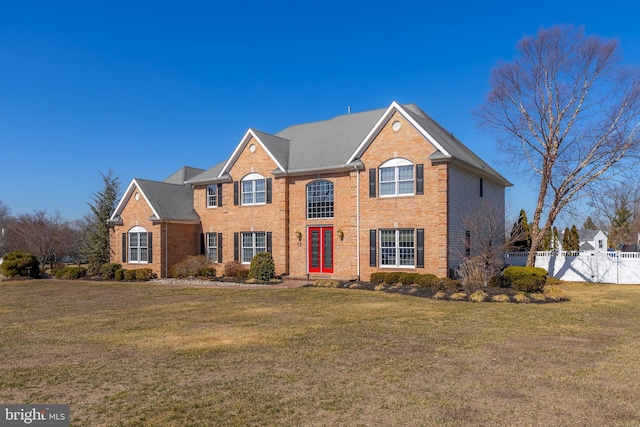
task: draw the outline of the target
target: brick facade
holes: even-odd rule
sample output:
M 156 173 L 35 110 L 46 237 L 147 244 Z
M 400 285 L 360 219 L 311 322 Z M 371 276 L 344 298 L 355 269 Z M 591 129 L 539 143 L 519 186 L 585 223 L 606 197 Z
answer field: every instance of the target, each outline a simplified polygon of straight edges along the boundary
M 113 260 L 119 262 L 122 258 L 121 235 L 138 224 L 153 234 L 153 261 L 149 266 L 160 276 L 170 274 L 171 266 L 188 256 L 201 254 L 202 233 L 217 233 L 221 238 L 222 263 L 216 266 L 221 275 L 225 263 L 234 260 L 240 250 L 235 244 L 235 235 L 246 232 L 266 232 L 271 238 L 271 248 L 277 274 L 298 277 L 316 276 L 368 280 L 372 273 L 380 271 L 403 271 L 434 274 L 444 278 L 457 260 L 452 254 L 451 236 L 463 233 L 459 219 L 466 205 L 472 207 L 479 203 L 461 176 L 469 176 L 474 183 L 481 175 L 467 169 L 462 175 L 451 162 L 429 159 L 438 150 L 409 117 L 398 109 L 394 113 L 390 106 L 386 120 L 381 119 L 370 135 L 359 147 L 357 162 L 326 170 L 290 173 L 282 170 L 282 166 L 256 134 L 251 132 L 242 140 L 223 171 L 210 180 L 193 184 L 193 208 L 199 219 L 199 225 L 149 221 L 152 211 L 143 197 L 136 201 L 134 192 L 125 203 L 120 216 L 123 225 L 117 226 L 112 238 Z M 370 172 L 375 169 L 374 177 L 379 180 L 379 167 L 391 159 L 400 159 L 414 165 L 414 191 L 416 187 L 418 167 L 423 171 L 423 192 L 405 196 L 380 197 L 378 181 L 375 196 L 370 195 Z M 381 267 L 379 231 L 399 229 L 415 231 L 415 266 Z M 307 218 L 307 187 L 318 180 L 326 180 L 334 185 L 334 215 L 330 218 Z M 259 174 L 271 183 L 271 200 L 267 203 L 246 206 L 234 203 L 235 188 L 241 189 L 241 180 L 250 174 Z M 310 228 L 322 230 L 331 241 L 332 271 L 323 273 L 312 272 L 310 266 Z M 487 186 L 492 201 L 504 207 L 504 188 L 509 182 L 499 179 Z M 221 186 L 221 206 L 207 207 L 207 181 Z M 376 255 L 376 265 L 370 265 L 372 235 L 376 236 L 374 251 Z M 417 260 L 418 245 L 422 251 L 424 247 L 423 267 Z M 125 264 L 125 268 L 138 268 L 141 264 Z M 424 241 L 417 242 L 417 236 L 423 233 Z M 449 192 L 453 189 L 459 194 L 453 198 Z

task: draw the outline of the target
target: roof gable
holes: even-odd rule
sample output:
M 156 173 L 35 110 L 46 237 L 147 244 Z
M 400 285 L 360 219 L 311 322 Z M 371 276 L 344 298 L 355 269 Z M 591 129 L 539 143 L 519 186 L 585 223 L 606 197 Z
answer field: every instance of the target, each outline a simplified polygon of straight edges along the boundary
M 283 138 L 254 130 L 250 128 L 236 147 L 234 151 L 221 170 L 218 177 L 229 173 L 231 169 L 249 142 L 252 138 L 260 145 L 274 162 L 278 169 L 283 172 L 287 170 L 286 166 L 288 162 L 289 145 L 289 141 Z
M 139 179 L 133 179 L 124 194 L 109 221 L 115 221 L 119 217 L 129 201 L 137 190 L 141 196 L 147 203 L 153 214 L 149 219 L 153 221 L 163 220 L 172 221 L 196 221 L 200 220 L 193 208 L 193 190 L 191 186 Z

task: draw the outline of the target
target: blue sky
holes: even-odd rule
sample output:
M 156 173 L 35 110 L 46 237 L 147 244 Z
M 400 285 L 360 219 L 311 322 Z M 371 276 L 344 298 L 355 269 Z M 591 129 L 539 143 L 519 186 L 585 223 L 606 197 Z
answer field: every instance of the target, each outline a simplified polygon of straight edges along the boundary
M 154 2 L 0 1 L 0 200 L 16 215 L 45 209 L 71 221 L 85 216 L 92 195 L 103 188 L 100 173 L 112 169 L 125 190 L 132 178 L 162 180 L 184 165 L 206 169 L 226 159 L 249 127 L 274 134 L 289 125 L 327 119 L 347 113 L 387 107 L 393 101 L 417 104 L 516 185 L 506 193 L 514 217 L 522 207 L 532 216 L 536 188 L 510 171 L 490 137 L 478 131 L 472 112 L 487 94 L 489 73 L 498 61 L 513 59 L 518 39 L 555 24 L 583 25 L 587 33 L 619 39 L 626 64 L 640 66 L 640 32 L 637 3 L 616 2 L 616 8 L 605 8 L 600 1 L 478 2 L 370 1 L 272 2 L 162 1 Z

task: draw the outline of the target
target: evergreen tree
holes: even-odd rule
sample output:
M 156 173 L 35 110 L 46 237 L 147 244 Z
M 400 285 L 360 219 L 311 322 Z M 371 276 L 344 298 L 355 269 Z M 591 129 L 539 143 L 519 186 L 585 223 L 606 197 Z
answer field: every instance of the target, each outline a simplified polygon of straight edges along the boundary
M 564 250 L 575 251 L 579 251 L 580 247 L 579 234 L 577 228 L 574 223 L 571 229 L 570 249 L 566 249 Z
M 551 230 L 548 230 L 543 236 L 540 245 L 540 250 L 543 251 L 547 251 L 551 250 L 551 236 L 552 238 Z
M 631 233 L 631 229 L 632 213 L 628 206 L 628 203 L 626 197 L 622 197 L 611 222 L 609 237 L 609 245 L 617 249 L 629 240 Z
M 104 183 L 102 191 L 95 193 L 92 197 L 94 203 L 89 203 L 91 214 L 86 218 L 87 228 L 87 240 L 85 250 L 90 274 L 99 274 L 102 265 L 109 262 L 111 253 L 110 244 L 110 233 L 113 228 L 108 221 L 111 215 L 117 206 L 118 198 L 120 190 L 120 183 L 118 177 L 113 176 L 113 171 L 109 170 L 107 174 L 100 172 Z
M 582 228 L 586 230 L 597 230 L 598 228 L 591 217 L 589 215 L 584 223 Z
M 520 251 L 526 251 L 530 250 L 531 246 L 531 231 L 530 226 L 527 219 L 526 213 L 523 208 L 520 212 L 518 220 L 514 225 L 511 232 L 511 237 L 510 239 L 515 250 Z
M 550 244 L 550 250 L 557 251 L 559 250 L 560 243 L 559 234 L 557 229 L 554 225 L 553 229 L 553 233 L 552 238 Z
M 571 251 L 571 248 L 570 250 L 572 244 L 571 239 L 572 241 L 572 235 L 570 230 L 569 227 L 566 227 L 563 233 L 562 244 L 562 250 L 567 251 Z

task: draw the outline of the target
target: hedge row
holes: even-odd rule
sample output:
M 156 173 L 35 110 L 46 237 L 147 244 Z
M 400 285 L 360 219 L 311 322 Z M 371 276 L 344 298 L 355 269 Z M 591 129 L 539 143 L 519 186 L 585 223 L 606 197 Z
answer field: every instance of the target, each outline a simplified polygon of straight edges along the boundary
M 142 281 L 147 281 L 152 279 L 156 277 L 156 276 L 150 268 L 145 268 L 135 269 L 129 270 L 120 268 L 114 272 L 114 280 L 119 281 L 135 281 L 133 280 Z
M 390 285 L 402 284 L 403 285 L 415 285 L 427 288 L 443 288 L 452 290 L 456 290 L 461 286 L 459 281 L 447 278 L 439 278 L 432 274 L 409 273 L 403 272 L 379 272 L 377 273 L 372 273 L 370 277 L 370 282 L 376 286 L 382 283 Z
M 74 267 L 65 267 L 55 270 L 55 278 L 61 279 L 74 280 L 86 276 L 88 270 L 84 267 L 72 266 Z

